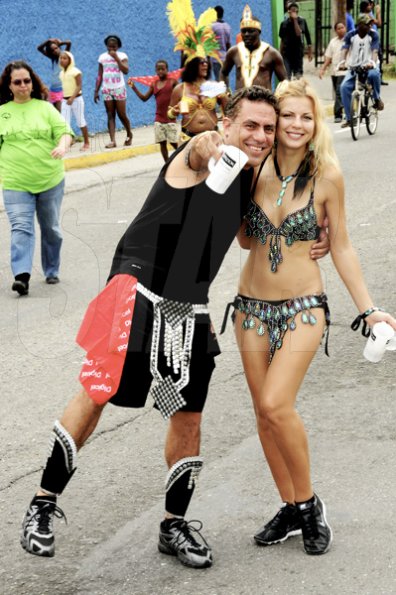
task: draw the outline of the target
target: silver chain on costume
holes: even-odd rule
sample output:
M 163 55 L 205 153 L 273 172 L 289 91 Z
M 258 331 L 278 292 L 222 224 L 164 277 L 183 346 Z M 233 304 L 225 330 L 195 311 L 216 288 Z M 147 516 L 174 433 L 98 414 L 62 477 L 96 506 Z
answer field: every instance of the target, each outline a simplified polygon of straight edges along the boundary
M 179 392 L 189 383 L 189 368 L 195 325 L 195 315 L 200 314 L 208 314 L 208 309 L 206 305 L 201 305 L 172 301 L 157 295 L 139 283 L 136 290 L 154 304 L 154 316 L 150 357 L 150 371 L 155 381 L 155 385 L 151 392 L 163 416 L 167 418 L 186 403 Z M 166 365 L 171 368 L 174 374 L 179 374 L 179 378 L 176 382 L 168 375 L 164 380 L 158 368 L 158 360 L 161 332 L 162 318 L 164 322 L 164 355 L 166 359 Z

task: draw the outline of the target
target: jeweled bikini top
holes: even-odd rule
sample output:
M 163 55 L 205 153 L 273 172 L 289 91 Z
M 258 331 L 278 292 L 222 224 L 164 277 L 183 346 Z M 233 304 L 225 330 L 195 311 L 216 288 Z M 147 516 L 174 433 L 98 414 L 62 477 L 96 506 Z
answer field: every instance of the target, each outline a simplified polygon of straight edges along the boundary
M 279 227 L 275 227 L 261 207 L 251 198 L 250 205 L 245 216 L 246 223 L 245 236 L 252 237 L 262 244 L 266 244 L 267 237 L 270 236 L 269 259 L 271 263 L 271 271 L 276 272 L 279 264 L 283 261 L 281 250 L 281 236 L 285 237 L 285 243 L 289 248 L 295 241 L 310 241 L 319 238 L 320 228 L 317 224 L 317 219 L 314 207 L 314 188 L 312 188 L 309 200 L 307 205 L 287 215 L 282 221 Z M 252 196 L 254 195 L 255 185 L 252 190 Z

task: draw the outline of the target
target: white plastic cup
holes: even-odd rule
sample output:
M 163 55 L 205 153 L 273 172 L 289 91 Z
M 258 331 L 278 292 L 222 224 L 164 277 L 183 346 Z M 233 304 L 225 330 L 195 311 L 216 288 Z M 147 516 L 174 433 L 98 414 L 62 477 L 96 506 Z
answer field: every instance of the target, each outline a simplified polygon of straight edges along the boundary
M 381 360 L 387 348 L 387 346 L 393 338 L 395 333 L 392 327 L 385 322 L 380 322 L 373 325 L 367 342 L 363 352 L 364 357 L 370 362 L 377 363 Z
M 179 102 L 179 106 L 180 114 L 184 115 L 189 113 L 189 105 L 187 100 L 183 99 Z
M 207 186 L 216 193 L 224 194 L 229 187 L 246 164 L 248 160 L 248 156 L 238 148 L 232 145 L 220 145 L 219 150 L 223 153 L 217 163 L 213 157 L 209 159 L 208 168 L 210 173 L 206 180 Z

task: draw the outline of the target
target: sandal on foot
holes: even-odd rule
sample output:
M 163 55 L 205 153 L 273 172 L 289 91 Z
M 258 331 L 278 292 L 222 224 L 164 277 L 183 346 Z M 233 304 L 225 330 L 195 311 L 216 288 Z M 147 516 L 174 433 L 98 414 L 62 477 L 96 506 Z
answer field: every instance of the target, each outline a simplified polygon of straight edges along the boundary
M 107 149 L 115 148 L 116 147 L 116 143 L 115 142 L 111 142 L 106 145 L 105 146 L 106 150 Z
M 132 135 L 131 137 L 127 137 L 124 143 L 124 146 L 131 146 L 132 144 Z

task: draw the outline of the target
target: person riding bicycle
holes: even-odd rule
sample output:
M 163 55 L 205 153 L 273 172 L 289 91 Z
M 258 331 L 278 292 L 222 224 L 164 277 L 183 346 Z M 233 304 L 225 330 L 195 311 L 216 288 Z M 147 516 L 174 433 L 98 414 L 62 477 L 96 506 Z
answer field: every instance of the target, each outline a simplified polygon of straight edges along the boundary
M 380 110 L 384 110 L 384 104 L 380 97 L 380 75 L 378 64 L 379 37 L 377 32 L 371 29 L 372 17 L 368 14 L 360 14 L 357 21 L 357 28 L 346 35 L 344 39 L 344 44 L 342 50 L 342 60 L 339 65 L 340 70 L 349 69 L 341 86 L 341 95 L 345 113 L 346 120 L 341 126 L 342 128 L 349 127 L 351 118 L 350 113 L 351 98 L 355 85 L 355 81 L 357 74 L 354 69 L 361 67 L 367 70 L 367 82 L 373 87 L 374 105 L 375 109 Z

